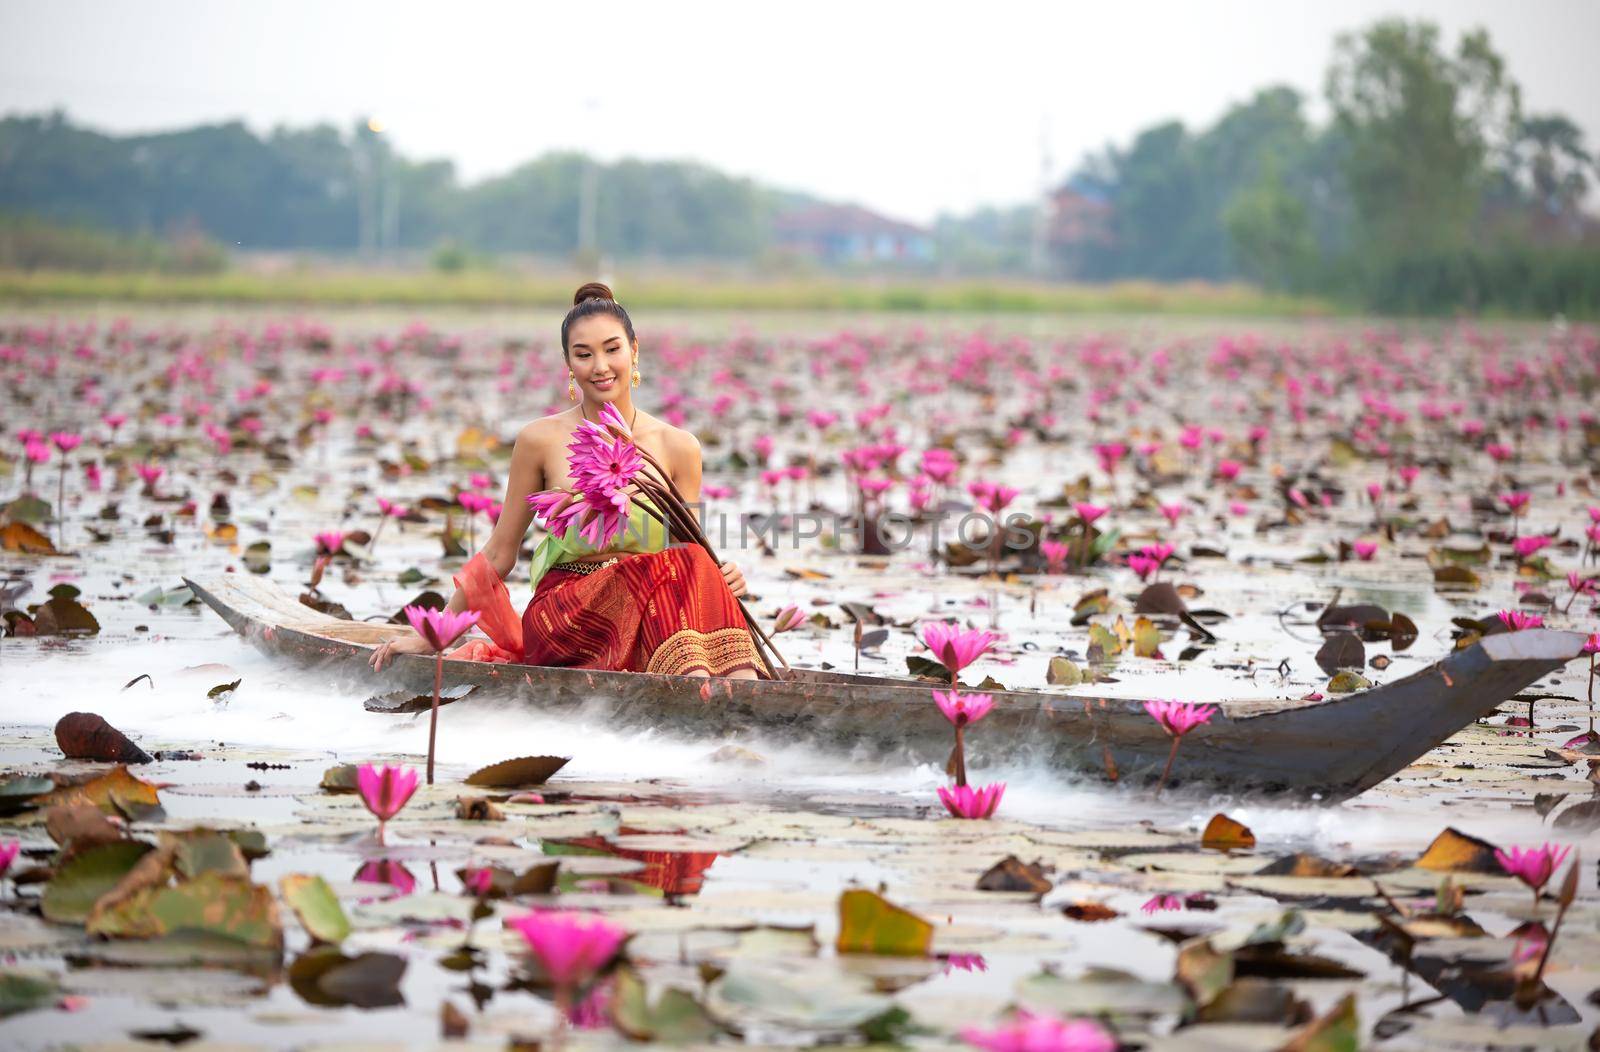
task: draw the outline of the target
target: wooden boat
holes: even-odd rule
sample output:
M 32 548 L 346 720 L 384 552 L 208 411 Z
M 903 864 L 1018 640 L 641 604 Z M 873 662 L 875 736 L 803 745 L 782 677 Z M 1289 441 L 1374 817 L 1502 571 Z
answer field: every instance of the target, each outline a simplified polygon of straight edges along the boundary
M 1543 629 L 1491 635 L 1411 675 L 1361 692 L 1314 701 L 1222 701 L 1218 717 L 1187 735 L 1176 759 L 1170 785 L 1205 783 L 1237 792 L 1294 795 L 1332 801 L 1354 796 L 1394 774 L 1540 677 L 1581 655 L 1584 635 Z M 646 726 L 685 736 L 721 739 L 747 733 L 848 751 L 943 764 L 951 745 L 950 727 L 930 700 L 929 681 L 796 668 L 776 680 L 715 679 L 448 660 L 443 668 L 446 688 L 477 687 L 466 703 L 507 707 L 509 734 L 515 711 L 570 712 L 619 728 Z M 1018 688 L 995 693 L 995 707 L 970 738 L 970 760 L 977 766 L 1001 756 L 1143 785 L 1155 781 L 1168 757 L 1170 741 L 1137 700 Z M 378 674 L 368 664 L 372 646 L 411 629 L 386 623 L 353 622 L 318 613 L 262 578 L 232 573 L 186 584 L 256 648 L 317 668 L 359 689 L 431 695 L 435 661 L 427 655 L 402 655 Z

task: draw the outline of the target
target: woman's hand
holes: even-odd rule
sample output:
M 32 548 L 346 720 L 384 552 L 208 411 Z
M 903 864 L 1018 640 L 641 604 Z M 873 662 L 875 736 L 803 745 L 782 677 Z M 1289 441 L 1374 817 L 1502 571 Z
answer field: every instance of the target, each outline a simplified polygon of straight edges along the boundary
M 733 594 L 736 598 L 744 596 L 747 592 L 746 583 L 742 572 L 736 563 L 730 561 L 722 564 L 720 568 L 725 581 Z
M 375 649 L 369 662 L 375 671 L 381 671 L 385 663 L 391 661 L 394 655 L 406 653 L 432 653 L 432 646 L 417 633 L 409 633 L 398 638 L 386 641 Z

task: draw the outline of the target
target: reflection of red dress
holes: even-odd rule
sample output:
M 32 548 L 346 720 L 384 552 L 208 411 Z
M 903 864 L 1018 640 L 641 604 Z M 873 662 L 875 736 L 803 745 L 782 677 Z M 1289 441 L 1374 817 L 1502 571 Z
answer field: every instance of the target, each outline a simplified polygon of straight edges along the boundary
M 558 563 L 542 576 L 521 618 L 517 617 L 504 583 L 480 551 L 454 576 L 454 584 L 465 593 L 468 608 L 480 612 L 479 626 L 490 640 L 471 639 L 448 658 L 680 675 L 702 670 L 714 676 L 762 666 L 740 606 L 708 553 L 699 545 L 681 545 L 654 552 L 621 556 L 617 563 L 588 575 L 566 571 Z
M 698 893 L 703 885 L 705 873 L 719 856 L 716 852 L 647 851 L 619 848 L 603 836 L 560 839 L 560 844 L 600 851 L 604 854 L 645 863 L 645 869 L 637 873 L 623 875 L 622 879 L 633 880 L 658 889 L 669 895 L 690 895 Z M 617 836 L 645 833 L 649 831 L 621 827 Z

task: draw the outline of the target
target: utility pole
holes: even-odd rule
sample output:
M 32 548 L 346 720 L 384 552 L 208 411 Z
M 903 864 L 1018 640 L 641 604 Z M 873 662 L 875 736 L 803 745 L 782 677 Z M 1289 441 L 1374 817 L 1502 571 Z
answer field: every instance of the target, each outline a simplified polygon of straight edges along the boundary
M 1047 235 L 1050 218 L 1051 198 L 1050 194 L 1053 165 L 1050 144 L 1050 123 L 1048 114 L 1043 114 L 1041 119 L 1039 147 L 1040 155 L 1039 189 L 1032 231 L 1029 271 L 1036 276 L 1044 275 L 1047 268 Z

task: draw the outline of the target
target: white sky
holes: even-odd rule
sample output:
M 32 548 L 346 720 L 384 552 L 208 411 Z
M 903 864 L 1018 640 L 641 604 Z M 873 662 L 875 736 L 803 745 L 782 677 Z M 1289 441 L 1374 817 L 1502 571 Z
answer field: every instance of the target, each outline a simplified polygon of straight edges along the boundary
M 1452 46 L 1460 29 L 1484 24 L 1523 88 L 1526 109 L 1564 111 L 1600 147 L 1600 3 L 1595 0 L 1246 0 L 943 4 L 820 0 L 803 4 L 612 0 L 589 4 L 327 0 L 0 0 L 0 112 L 66 109 L 74 119 L 112 132 L 158 130 L 239 117 L 256 129 L 378 114 L 401 151 L 412 157 L 450 157 L 467 180 L 501 172 L 552 148 L 584 148 L 604 158 L 695 159 L 727 171 L 924 222 L 940 211 L 1025 201 L 1040 186 L 1041 142 L 1047 138 L 1057 178 L 1089 151 L 1167 117 L 1202 126 L 1261 86 L 1287 82 L 1312 95 L 1322 118 L 1321 86 L 1335 34 L 1390 14 L 1429 18 L 1443 27 Z

